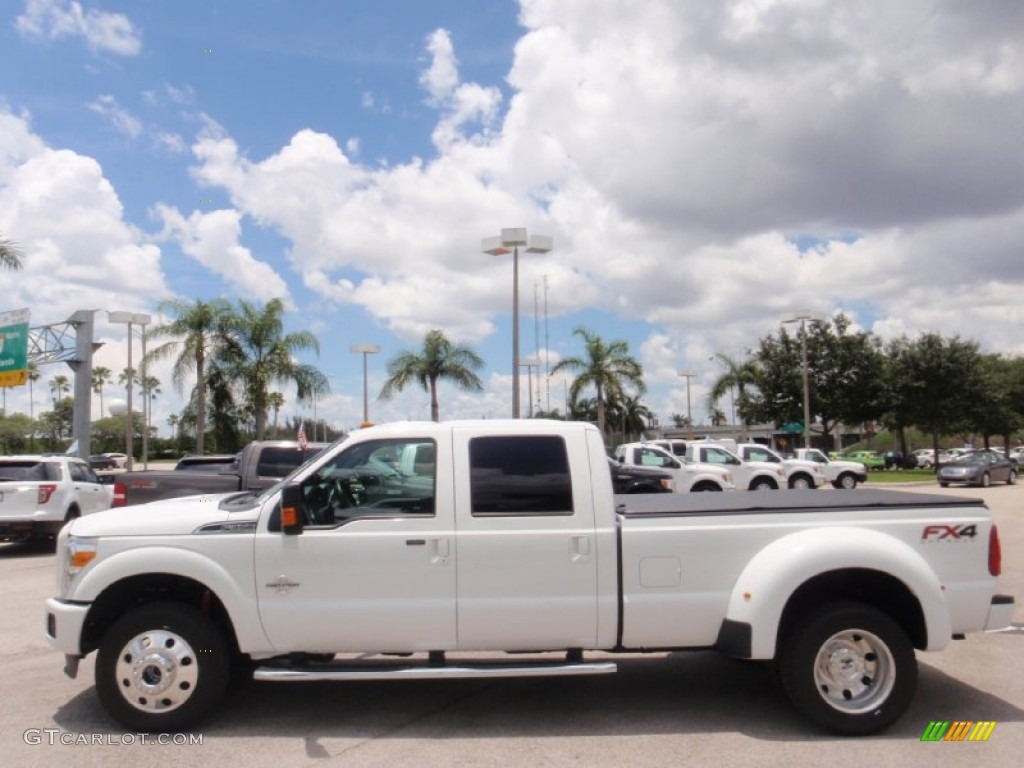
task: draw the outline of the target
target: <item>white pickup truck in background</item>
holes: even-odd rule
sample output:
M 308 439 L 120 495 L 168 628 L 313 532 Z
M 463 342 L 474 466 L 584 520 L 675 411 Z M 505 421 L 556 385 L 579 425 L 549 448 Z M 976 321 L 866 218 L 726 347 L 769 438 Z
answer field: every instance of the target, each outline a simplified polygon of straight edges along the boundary
M 806 460 L 792 458 L 786 459 L 767 446 L 756 443 L 742 443 L 737 446 L 737 454 L 745 461 L 756 461 L 781 465 L 786 475 L 787 487 L 791 489 L 817 489 L 827 481 L 824 471 L 818 463 Z
M 617 446 L 614 452 L 614 459 L 626 466 L 654 468 L 669 472 L 673 476 L 675 491 L 679 493 L 734 490 L 736 486 L 732 475 L 727 468 L 707 464 L 688 461 L 684 458 L 672 456 L 662 448 L 646 443 L 628 443 Z
M 859 462 L 831 459 L 818 449 L 797 448 L 794 455 L 798 459 L 814 462 L 821 466 L 828 481 L 837 489 L 855 489 L 857 484 L 866 482 L 868 478 L 868 473 L 865 465 Z
M 704 441 L 688 441 L 686 445 L 686 455 L 688 460 L 727 468 L 734 477 L 737 489 L 754 491 L 773 490 L 787 487 L 786 475 L 784 470 L 780 465 L 761 461 L 745 461 L 732 451 L 720 443 Z
M 65 672 L 74 678 L 81 658 L 94 651 L 98 698 L 113 717 L 137 732 L 181 731 L 217 714 L 233 673 L 271 682 L 433 679 L 603 674 L 615 671 L 615 653 L 717 649 L 730 657 L 776 662 L 784 691 L 797 709 L 821 727 L 852 736 L 877 732 L 895 722 L 913 700 L 917 679 L 916 649 L 936 652 L 966 633 L 1008 626 L 1014 598 L 996 594 L 1001 552 L 997 530 L 981 500 L 900 492 L 728 494 L 614 496 L 605 446 L 596 427 L 581 423 L 523 420 L 392 424 L 358 430 L 267 491 L 175 499 L 98 513 L 72 521 L 58 537 L 58 594 L 45 602 L 45 633 L 51 646 L 65 655 Z

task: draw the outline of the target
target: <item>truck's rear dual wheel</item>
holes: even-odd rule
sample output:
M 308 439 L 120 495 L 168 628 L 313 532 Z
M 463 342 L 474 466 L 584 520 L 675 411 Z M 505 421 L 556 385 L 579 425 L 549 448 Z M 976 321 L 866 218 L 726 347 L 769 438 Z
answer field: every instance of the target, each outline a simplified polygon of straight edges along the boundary
M 782 640 L 777 661 L 783 687 L 792 704 L 809 719 L 829 730 L 847 735 L 866 735 L 880 731 L 895 722 L 908 707 L 916 689 L 918 671 L 913 647 L 905 631 L 889 616 L 870 606 L 851 602 L 836 602 L 799 619 Z
M 98 651 L 96 666 L 96 688 L 103 705 L 114 718 L 126 726 L 141 732 L 167 732 L 187 729 L 209 714 L 222 698 L 229 679 L 232 652 L 216 624 L 208 617 L 186 604 L 162 602 L 145 605 L 131 611 L 116 622 L 105 635 Z

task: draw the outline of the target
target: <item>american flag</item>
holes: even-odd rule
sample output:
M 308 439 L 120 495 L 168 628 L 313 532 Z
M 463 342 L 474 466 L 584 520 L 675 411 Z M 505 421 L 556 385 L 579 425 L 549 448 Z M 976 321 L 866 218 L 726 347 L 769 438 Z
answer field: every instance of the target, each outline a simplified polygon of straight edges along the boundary
M 306 451 L 308 447 L 308 441 L 304 426 L 304 419 L 298 429 L 297 438 L 299 445 L 299 449 L 302 451 Z

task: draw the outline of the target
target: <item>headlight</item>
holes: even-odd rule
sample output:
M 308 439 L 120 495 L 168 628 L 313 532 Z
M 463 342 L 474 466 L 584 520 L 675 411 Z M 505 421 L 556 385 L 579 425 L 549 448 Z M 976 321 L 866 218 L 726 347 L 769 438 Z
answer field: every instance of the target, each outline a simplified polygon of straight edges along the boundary
M 61 551 L 58 592 L 61 596 L 65 596 L 75 577 L 91 562 L 95 559 L 98 553 L 98 539 L 94 537 L 82 537 L 68 536 L 66 542 Z

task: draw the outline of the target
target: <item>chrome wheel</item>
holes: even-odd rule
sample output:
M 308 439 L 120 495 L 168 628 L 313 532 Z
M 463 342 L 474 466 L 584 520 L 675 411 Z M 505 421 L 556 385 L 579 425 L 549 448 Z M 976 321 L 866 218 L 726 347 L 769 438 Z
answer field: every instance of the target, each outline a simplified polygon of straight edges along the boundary
M 877 636 L 870 632 L 858 629 L 848 629 L 833 635 L 819 648 L 814 665 L 814 680 L 820 696 L 831 707 L 845 714 L 859 714 L 871 711 L 880 703 L 888 699 L 895 685 L 895 663 L 888 646 Z
M 188 701 L 195 691 L 199 673 L 195 651 L 183 637 L 166 629 L 156 629 L 143 632 L 134 637 L 123 647 L 115 667 L 115 673 L 121 694 L 132 707 L 146 712 L 159 713 L 172 711 Z

